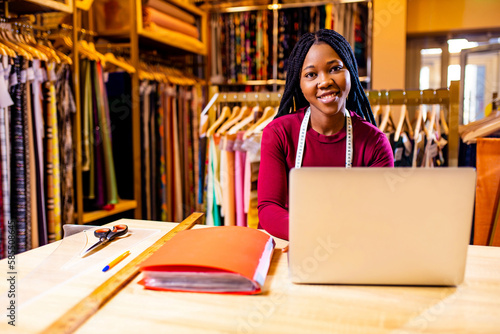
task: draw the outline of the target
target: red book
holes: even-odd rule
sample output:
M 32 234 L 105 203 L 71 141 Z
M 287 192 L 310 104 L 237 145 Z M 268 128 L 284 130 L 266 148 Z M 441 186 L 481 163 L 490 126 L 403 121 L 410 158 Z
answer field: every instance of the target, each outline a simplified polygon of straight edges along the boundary
M 237 226 L 221 226 L 186 230 L 178 233 L 141 264 L 141 269 L 143 276 L 141 282 L 147 289 L 178 291 L 219 293 L 252 294 L 260 293 L 268 271 L 275 244 L 273 238 L 264 232 L 252 228 Z

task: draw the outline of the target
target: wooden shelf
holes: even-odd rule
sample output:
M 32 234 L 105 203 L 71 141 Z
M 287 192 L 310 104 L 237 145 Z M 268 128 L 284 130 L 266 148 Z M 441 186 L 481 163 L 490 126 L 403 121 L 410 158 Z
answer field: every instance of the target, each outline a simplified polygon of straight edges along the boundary
M 8 4 L 8 10 L 13 13 L 20 14 L 30 14 L 42 12 L 49 12 L 58 11 L 68 13 L 73 13 L 73 0 L 67 0 L 63 2 L 48 0 L 18 0 L 14 1 L 10 1 Z
M 120 200 L 118 204 L 115 205 L 114 209 L 110 210 L 101 210 L 90 212 L 83 212 L 83 224 L 98 220 L 99 219 L 104 218 L 123 212 L 135 209 L 137 206 L 137 201 L 133 200 Z
M 201 42 L 197 43 L 190 43 L 178 38 L 173 38 L 170 36 L 162 36 L 157 33 L 142 29 L 139 29 L 138 33 L 140 40 L 140 45 L 159 46 L 168 47 L 170 46 L 182 50 L 196 54 L 203 55 L 207 55 L 207 49 L 205 44 Z

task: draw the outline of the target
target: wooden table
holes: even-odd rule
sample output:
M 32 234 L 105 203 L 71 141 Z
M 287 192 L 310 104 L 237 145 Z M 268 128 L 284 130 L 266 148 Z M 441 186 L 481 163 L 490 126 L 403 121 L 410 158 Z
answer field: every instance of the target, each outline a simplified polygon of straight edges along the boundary
M 500 333 L 500 248 L 494 247 L 470 246 L 464 284 L 457 287 L 415 287 L 296 285 L 289 281 L 286 253 L 275 251 L 263 294 L 250 296 L 165 292 L 146 290 L 139 284 L 140 275 L 129 284 L 77 330 L 77 333 L 298 333 L 444 333 Z M 98 272 L 101 268 L 83 274 L 49 291 L 19 308 L 16 315 L 16 332 L 25 333 L 40 332 L 117 270 L 161 236 L 160 232 L 132 249 L 132 255 L 108 273 Z M 18 278 L 25 276 L 56 249 L 57 242 L 16 256 Z M 174 227 L 175 223 L 169 223 L 133 220 L 121 220 L 132 228 L 146 228 L 157 229 L 164 233 Z M 12 327 L 7 325 L 8 318 L 2 317 L 0 328 L 1 333 L 12 331 Z M 0 282 L 0 291 L 8 291 L 8 282 L 4 278 Z M 7 260 L 1 260 L 0 271 L 7 273 Z M 23 287 L 20 283 L 16 292 L 23 293 Z M 278 241 L 278 248 L 284 244 Z

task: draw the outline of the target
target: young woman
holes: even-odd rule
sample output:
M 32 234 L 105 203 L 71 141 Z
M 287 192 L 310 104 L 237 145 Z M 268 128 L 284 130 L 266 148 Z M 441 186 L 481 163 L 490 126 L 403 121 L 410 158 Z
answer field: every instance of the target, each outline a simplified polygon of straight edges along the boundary
M 285 88 L 277 116 L 264 130 L 261 143 L 261 158 L 258 185 L 259 224 L 272 235 L 288 240 L 288 175 L 291 168 L 305 166 L 357 167 L 361 166 L 394 167 L 394 159 L 390 144 L 386 137 L 376 126 L 368 100 L 359 81 L 356 61 L 350 45 L 341 35 L 332 30 L 325 29 L 303 35 L 294 48 L 288 61 L 288 68 Z M 299 141 L 299 137 L 304 137 L 305 141 Z

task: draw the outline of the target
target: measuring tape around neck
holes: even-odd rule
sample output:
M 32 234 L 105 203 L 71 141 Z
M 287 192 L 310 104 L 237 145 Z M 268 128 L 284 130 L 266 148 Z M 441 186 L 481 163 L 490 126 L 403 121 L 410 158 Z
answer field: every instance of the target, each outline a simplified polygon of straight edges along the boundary
M 306 111 L 300 128 L 298 145 L 297 150 L 295 164 L 295 168 L 301 168 L 302 164 L 303 157 L 305 144 L 305 139 L 311 111 L 309 106 Z M 345 110 L 346 122 L 346 151 L 345 168 L 352 168 L 352 157 L 353 151 L 352 136 L 353 138 L 352 122 L 349 111 Z

